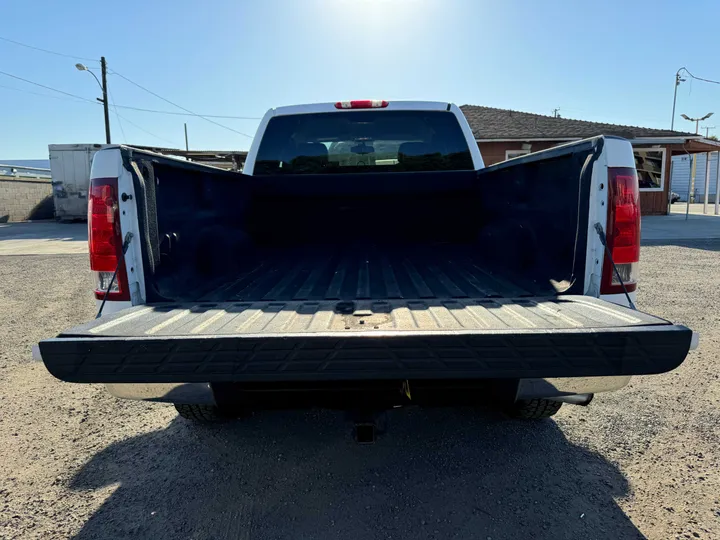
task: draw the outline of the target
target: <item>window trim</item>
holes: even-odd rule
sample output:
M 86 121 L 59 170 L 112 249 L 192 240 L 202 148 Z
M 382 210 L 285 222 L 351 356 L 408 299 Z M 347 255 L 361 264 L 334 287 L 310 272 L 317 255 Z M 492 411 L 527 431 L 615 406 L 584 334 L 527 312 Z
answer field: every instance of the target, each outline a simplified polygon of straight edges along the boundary
M 531 150 L 519 149 L 510 149 L 505 151 L 505 159 L 506 161 L 514 158 L 523 156 L 531 153 Z M 510 155 L 510 154 L 515 154 L 511 156 Z
M 635 152 L 658 152 L 662 153 L 661 174 L 661 182 L 659 187 L 653 188 L 639 188 L 639 192 L 664 192 L 665 188 L 666 157 L 666 152 L 667 148 L 664 147 L 660 148 L 637 148 L 633 147 L 633 155 L 635 158 Z

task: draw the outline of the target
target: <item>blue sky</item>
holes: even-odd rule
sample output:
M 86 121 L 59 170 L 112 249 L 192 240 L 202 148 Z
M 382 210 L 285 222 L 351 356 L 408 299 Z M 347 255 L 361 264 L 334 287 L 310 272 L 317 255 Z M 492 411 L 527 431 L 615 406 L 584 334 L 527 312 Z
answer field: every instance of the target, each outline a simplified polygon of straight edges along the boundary
M 655 127 L 670 128 L 674 73 L 684 65 L 697 76 L 720 80 L 720 64 L 716 39 L 720 2 L 694 2 L 688 9 L 668 0 L 650 2 L 610 0 L 605 2 L 450 0 L 207 0 L 203 2 L 180 0 L 124 0 L 121 4 L 79 0 L 50 1 L 2 0 L 0 7 L 1 37 L 70 55 L 108 60 L 109 68 L 184 107 L 201 114 L 259 117 L 269 108 L 279 105 L 358 98 L 443 100 L 550 114 L 557 106 L 564 117 Z M 104 142 L 102 108 L 0 75 L 0 159 L 46 158 L 48 143 Z M 183 124 L 186 120 L 192 149 L 248 149 L 251 139 L 194 117 L 162 115 L 121 109 L 123 134 L 117 117 L 111 112 L 113 142 L 166 146 L 183 146 Z M 0 70 L 91 100 L 100 94 L 92 76 L 74 69 L 75 59 L 56 56 L 0 41 Z M 689 80 L 679 87 L 676 129 L 695 130 L 679 113 L 697 116 L 718 110 L 707 125 L 720 125 L 720 86 Z M 182 112 L 111 73 L 108 82 L 115 104 Z M 258 120 L 215 119 L 237 131 L 253 135 Z

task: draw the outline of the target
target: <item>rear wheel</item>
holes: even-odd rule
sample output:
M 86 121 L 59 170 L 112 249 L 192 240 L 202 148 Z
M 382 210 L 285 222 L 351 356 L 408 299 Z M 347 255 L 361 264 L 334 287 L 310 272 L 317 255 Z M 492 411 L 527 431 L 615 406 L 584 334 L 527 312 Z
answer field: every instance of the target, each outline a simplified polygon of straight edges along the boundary
M 233 412 L 214 405 L 188 404 L 181 404 L 175 403 L 174 405 L 178 413 L 181 417 L 196 423 L 205 424 L 210 424 L 224 422 L 237 417 Z
M 510 417 L 521 419 L 539 419 L 548 418 L 556 414 L 562 406 L 562 402 L 543 399 L 533 399 L 529 400 L 519 400 L 508 407 L 505 411 Z

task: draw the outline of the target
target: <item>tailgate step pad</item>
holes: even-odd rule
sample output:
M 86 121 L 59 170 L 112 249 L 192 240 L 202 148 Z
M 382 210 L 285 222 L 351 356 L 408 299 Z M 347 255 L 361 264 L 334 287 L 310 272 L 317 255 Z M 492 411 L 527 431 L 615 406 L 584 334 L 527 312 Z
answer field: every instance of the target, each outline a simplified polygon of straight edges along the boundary
M 73 382 L 195 382 L 402 379 L 564 377 L 646 374 L 670 371 L 682 363 L 690 347 L 691 331 L 653 316 L 587 296 L 564 296 L 548 298 L 360 301 L 195 303 L 137 306 L 62 332 L 59 337 L 39 343 L 42 356 L 49 371 L 60 379 Z

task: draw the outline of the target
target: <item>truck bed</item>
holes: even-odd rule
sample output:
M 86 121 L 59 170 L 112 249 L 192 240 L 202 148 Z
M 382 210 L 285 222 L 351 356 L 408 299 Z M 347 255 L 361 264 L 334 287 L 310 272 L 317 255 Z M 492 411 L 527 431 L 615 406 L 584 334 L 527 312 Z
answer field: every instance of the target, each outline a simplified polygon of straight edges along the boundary
M 428 244 L 415 246 L 390 245 L 318 246 L 267 249 L 259 250 L 240 262 L 240 269 L 233 279 L 216 287 L 202 297 L 201 301 L 278 301 L 392 299 L 495 298 L 507 298 L 548 295 L 554 292 L 549 283 L 543 285 L 503 272 L 502 276 L 492 270 L 471 245 Z
M 136 198 L 147 205 L 139 211 L 147 305 L 140 305 L 68 330 L 39 344 L 41 355 L 50 373 L 65 381 L 116 383 L 186 383 L 494 379 L 611 376 L 662 373 L 678 367 L 689 351 L 692 332 L 684 326 L 584 295 L 593 166 L 605 147 L 603 137 L 568 145 L 479 171 L 452 171 L 295 175 L 251 177 L 152 159 L 137 164 Z M 560 297 L 552 282 L 568 283 Z

